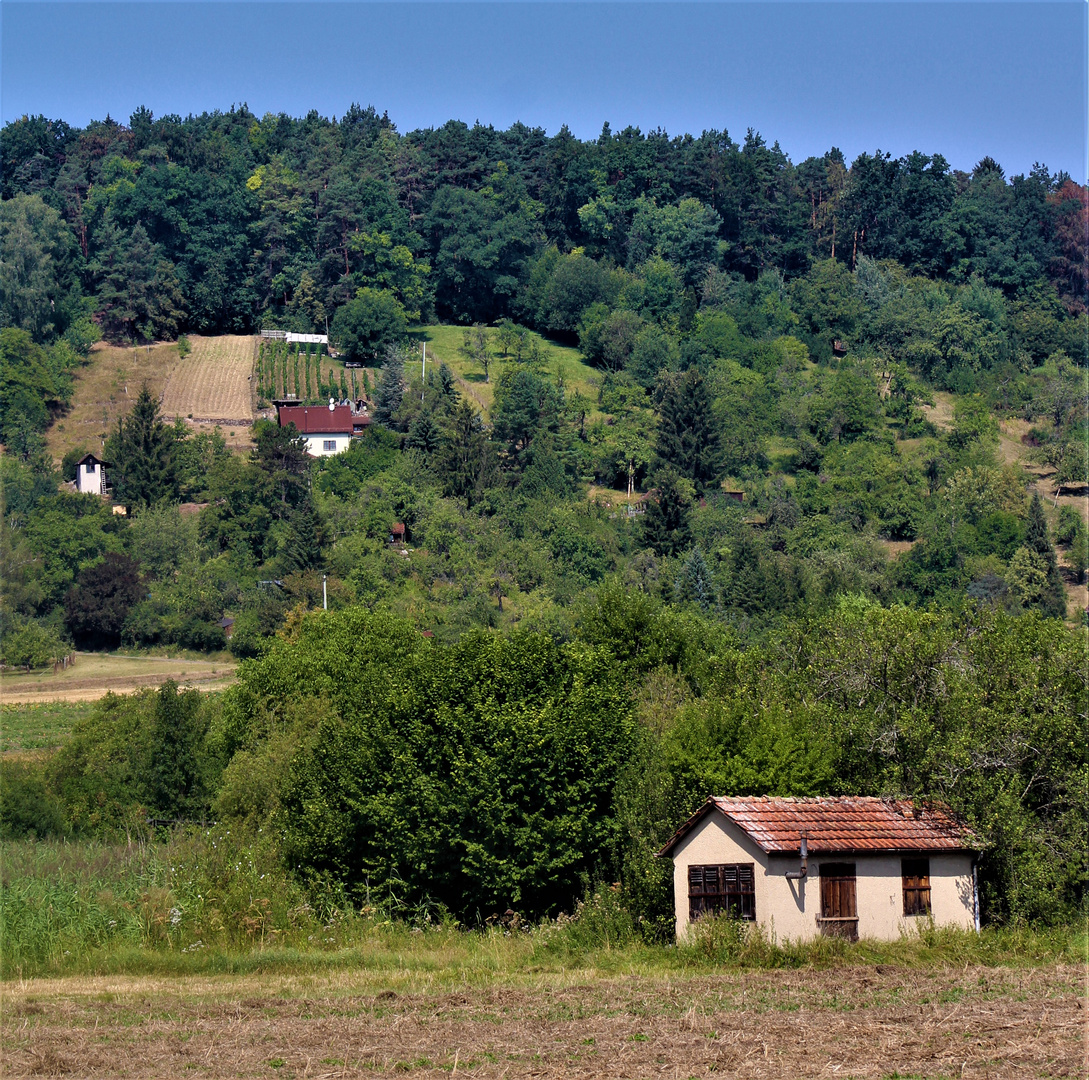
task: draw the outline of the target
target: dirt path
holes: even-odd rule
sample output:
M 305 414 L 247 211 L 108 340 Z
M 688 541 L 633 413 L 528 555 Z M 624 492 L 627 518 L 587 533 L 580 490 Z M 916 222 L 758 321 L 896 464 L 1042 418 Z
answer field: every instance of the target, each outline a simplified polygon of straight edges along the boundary
M 38 691 L 15 691 L 11 693 L 0 693 L 0 704 L 44 704 L 56 702 L 71 702 L 94 701 L 106 696 L 107 693 L 126 694 L 150 687 L 158 688 L 165 680 L 162 675 L 136 680 L 107 680 L 103 684 Z M 233 684 L 233 679 L 220 679 L 201 682 L 189 679 L 179 680 L 179 689 L 193 689 L 203 692 L 211 692 L 225 689 Z
M 331 977 L 289 976 L 153 979 L 119 977 L 6 983 L 2 1033 L 6 1076 L 75 1075 L 90 1077 L 355 1077 L 381 1075 L 440 1076 L 463 1072 L 481 1078 L 705 1077 L 758 1078 L 815 1077 L 1072 1077 L 1085 1075 L 1083 972 L 1067 966 L 1027 972 L 1002 968 L 958 968 L 936 973 L 878 966 L 818 972 L 763 972 L 697 978 L 657 976 L 604 979 L 587 972 L 539 977 L 535 985 L 466 986 L 451 992 L 404 988 L 396 972 L 358 971 Z

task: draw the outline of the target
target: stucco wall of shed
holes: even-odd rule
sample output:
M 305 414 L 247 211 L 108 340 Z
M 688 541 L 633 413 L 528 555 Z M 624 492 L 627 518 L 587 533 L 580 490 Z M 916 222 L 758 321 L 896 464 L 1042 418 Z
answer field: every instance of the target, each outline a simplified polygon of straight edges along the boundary
M 819 935 L 820 896 L 819 867 L 822 862 L 855 862 L 859 937 L 891 940 L 913 932 L 920 922 L 928 923 L 930 919 L 903 916 L 901 853 L 810 855 L 806 879 L 789 880 L 784 875 L 799 868 L 798 856 L 767 855 L 743 832 L 721 814 L 711 812 L 674 848 L 674 884 L 677 939 L 682 941 L 689 929 L 688 866 L 753 862 L 755 869 L 756 922 L 776 940 L 806 940 Z M 935 924 L 973 928 L 975 915 L 971 856 L 966 853 L 929 854 L 932 915 Z
M 330 456 L 341 453 L 349 447 L 351 440 L 351 434 L 307 434 L 308 454 L 315 457 Z M 335 449 L 325 449 L 324 444 L 327 440 L 335 443 Z
M 79 493 L 100 494 L 103 486 L 103 469 L 101 463 L 94 463 L 90 472 L 85 464 L 80 464 L 77 469 L 76 476 L 76 486 Z

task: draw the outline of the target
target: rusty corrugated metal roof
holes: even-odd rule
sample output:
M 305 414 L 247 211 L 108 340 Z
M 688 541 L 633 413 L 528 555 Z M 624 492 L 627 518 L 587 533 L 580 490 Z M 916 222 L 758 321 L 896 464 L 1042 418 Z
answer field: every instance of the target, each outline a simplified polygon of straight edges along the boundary
M 767 853 L 798 853 L 802 834 L 807 836 L 809 853 L 860 851 L 898 851 L 979 850 L 980 844 L 946 807 L 935 803 L 915 804 L 911 800 L 853 796 L 800 798 L 747 797 L 739 798 L 713 797 L 674 834 L 658 854 L 665 855 L 709 812 L 718 811 L 725 815 Z

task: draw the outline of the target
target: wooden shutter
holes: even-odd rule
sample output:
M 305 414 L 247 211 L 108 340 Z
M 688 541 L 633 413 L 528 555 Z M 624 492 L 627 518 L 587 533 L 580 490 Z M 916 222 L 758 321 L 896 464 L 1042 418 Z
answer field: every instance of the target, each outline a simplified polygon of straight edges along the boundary
M 821 910 L 821 925 L 823 934 L 857 938 L 857 912 L 856 869 L 855 864 L 843 863 L 827 863 L 820 866 Z
M 694 920 L 706 912 L 727 912 L 737 917 L 748 920 L 755 919 L 755 866 L 751 864 L 689 865 L 688 872 L 690 919 Z
M 902 872 L 904 916 L 929 915 L 931 910 L 931 893 L 929 875 L 929 858 L 903 858 L 902 863 Z

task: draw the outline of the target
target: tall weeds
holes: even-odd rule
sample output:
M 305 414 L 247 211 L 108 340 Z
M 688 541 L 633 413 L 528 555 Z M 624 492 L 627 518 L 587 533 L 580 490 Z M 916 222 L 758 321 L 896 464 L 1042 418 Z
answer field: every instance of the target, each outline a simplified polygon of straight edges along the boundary
M 470 931 L 431 907 L 409 912 L 392 904 L 354 907 L 334 890 L 306 889 L 282 870 L 274 847 L 260 836 L 232 836 L 226 829 L 182 831 L 165 841 L 122 844 L 21 842 L 6 845 L 0 855 L 0 978 L 76 972 L 210 972 L 351 966 L 448 975 L 471 980 L 582 966 L 607 971 L 645 970 L 703 972 L 754 967 L 772 968 L 884 962 L 903 965 L 1030 964 L 1060 960 L 1080 963 L 1085 951 L 1085 933 L 1061 928 L 1041 932 L 1027 927 L 970 933 L 931 928 L 903 941 L 850 943 L 834 938 L 797 943 L 772 940 L 756 927 L 725 918 L 701 920 L 681 946 L 644 943 L 617 886 L 590 891 L 571 914 L 529 925 L 513 914 Z

